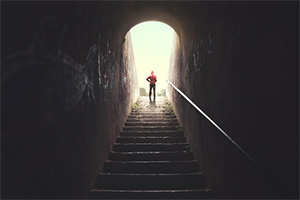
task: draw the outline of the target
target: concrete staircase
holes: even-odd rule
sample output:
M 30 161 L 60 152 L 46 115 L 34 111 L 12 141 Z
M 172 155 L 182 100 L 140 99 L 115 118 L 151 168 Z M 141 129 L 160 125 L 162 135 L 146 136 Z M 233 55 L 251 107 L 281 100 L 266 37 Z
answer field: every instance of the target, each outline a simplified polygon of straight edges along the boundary
M 89 198 L 94 199 L 106 199 L 110 198 L 117 199 L 164 199 L 168 198 L 175 199 L 185 199 L 189 198 L 196 199 L 210 198 L 210 191 L 206 188 L 203 173 L 199 171 L 196 160 L 193 159 L 193 155 L 186 140 L 176 117 L 172 111 L 171 105 L 167 103 L 166 97 L 157 97 L 156 102 L 149 105 L 149 101 L 148 97 L 139 97 L 138 102 L 138 110 L 133 109 L 125 124 L 122 131 L 109 155 L 109 159 L 104 164 L 103 172 L 98 174 L 97 181 L 94 189 L 91 190 Z

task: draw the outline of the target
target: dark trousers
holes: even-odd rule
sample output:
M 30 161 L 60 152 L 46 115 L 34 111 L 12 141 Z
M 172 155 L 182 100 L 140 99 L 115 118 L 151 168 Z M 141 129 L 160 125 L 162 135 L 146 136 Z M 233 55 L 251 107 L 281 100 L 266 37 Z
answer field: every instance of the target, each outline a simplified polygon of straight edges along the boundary
M 150 98 L 152 93 L 152 89 L 153 89 L 154 99 L 155 97 L 155 84 L 150 84 L 149 97 Z

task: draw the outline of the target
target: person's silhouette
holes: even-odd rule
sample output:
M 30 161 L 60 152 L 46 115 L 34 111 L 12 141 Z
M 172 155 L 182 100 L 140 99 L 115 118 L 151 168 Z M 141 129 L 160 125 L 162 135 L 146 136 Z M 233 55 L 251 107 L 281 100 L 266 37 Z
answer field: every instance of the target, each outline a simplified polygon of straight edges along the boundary
M 152 88 L 153 90 L 154 102 L 155 100 L 156 95 L 155 92 L 155 88 L 157 80 L 157 78 L 155 74 L 154 75 L 154 71 L 151 71 L 151 75 L 146 78 L 147 81 L 150 82 L 149 89 L 149 99 L 151 103 L 151 100 Z

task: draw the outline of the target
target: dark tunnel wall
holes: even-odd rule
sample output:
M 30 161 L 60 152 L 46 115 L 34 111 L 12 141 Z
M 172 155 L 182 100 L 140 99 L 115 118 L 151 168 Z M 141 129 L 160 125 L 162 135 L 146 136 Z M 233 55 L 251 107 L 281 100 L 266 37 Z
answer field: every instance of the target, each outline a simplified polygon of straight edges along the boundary
M 103 10 L 109 11 L 108 7 L 102 7 L 98 2 L 60 2 L 1 2 L 1 48 L 2 52 L 1 71 L 1 162 L 1 197 L 29 199 L 36 198 L 58 199 L 69 198 L 86 198 L 90 189 L 94 183 L 97 172 L 101 169 L 111 147 L 121 129 L 134 101 L 137 96 L 137 80 L 130 36 L 121 36 L 113 32 L 105 18 L 101 16 Z
M 197 7 L 199 15 L 190 19 L 180 40 L 175 40 L 177 47 L 172 56 L 169 76 L 170 80 L 204 111 L 242 147 L 262 165 L 280 183 L 274 187 L 224 136 L 176 92 L 170 86 L 168 89 L 170 98 L 193 151 L 203 170 L 208 184 L 216 198 L 299 198 L 299 85 L 298 81 L 299 69 L 298 57 L 299 53 L 299 2 L 219 2 Z
M 1 176 L 2 197 L 23 198 L 86 198 L 115 138 L 120 130 L 136 96 L 135 69 L 131 49 L 130 38 L 123 39 L 132 26 L 147 20 L 158 20 L 168 24 L 176 31 L 179 37 L 170 69 L 170 80 L 185 93 L 227 132 L 239 144 L 256 159 L 282 183 L 287 187 L 291 195 L 283 197 L 297 197 L 299 184 L 298 123 L 299 98 L 298 75 L 299 34 L 298 25 L 299 2 L 214 2 L 158 1 L 154 2 L 138 1 L 127 2 L 123 1 L 61 2 L 1 2 L 1 116 Z M 169 96 L 180 122 L 204 173 L 207 184 L 214 198 L 275 198 L 282 197 L 276 187 L 271 186 L 249 162 L 235 148 L 180 96 L 169 87 Z

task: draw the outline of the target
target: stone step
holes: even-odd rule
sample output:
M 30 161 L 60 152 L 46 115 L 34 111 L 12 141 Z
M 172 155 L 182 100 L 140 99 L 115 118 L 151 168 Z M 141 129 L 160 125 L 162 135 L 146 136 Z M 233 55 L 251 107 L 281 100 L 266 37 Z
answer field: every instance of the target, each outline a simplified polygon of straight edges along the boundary
M 130 174 L 108 173 L 98 173 L 97 180 L 96 184 L 97 188 L 106 189 L 133 190 L 131 189 L 140 190 L 167 190 L 190 189 L 197 189 L 204 188 L 205 186 L 203 174 L 204 173 L 198 172 L 194 173 L 185 173 L 163 174 Z
M 138 121 L 140 122 L 127 122 L 125 123 L 125 127 L 129 127 L 144 126 L 171 126 L 175 127 L 180 125 L 179 124 L 178 121 L 174 122 L 170 121 L 172 122 L 167 122 L 163 121 L 157 122 L 149 121 L 151 122 L 144 122 Z
M 129 118 L 125 121 L 129 123 L 138 122 L 165 122 L 165 123 L 169 122 L 174 123 L 178 123 L 178 120 L 175 118 Z
M 113 147 L 113 151 L 120 152 L 140 151 L 182 151 L 187 150 L 187 148 L 188 144 L 186 143 L 115 143 Z
M 159 136 L 153 137 L 155 136 L 141 137 L 143 136 L 137 137 L 126 137 L 118 136 L 116 142 L 117 143 L 186 143 L 186 138 L 182 136 L 175 137 L 165 136 L 166 137 Z
M 176 127 L 172 126 L 124 126 L 123 129 L 123 131 L 175 131 L 177 130 Z
M 105 160 L 103 171 L 109 173 L 145 173 L 149 174 L 156 173 L 189 173 L 198 172 L 198 168 L 196 160 L 182 161 L 115 161 L 107 160 L 106 162 Z
M 109 160 L 116 161 L 161 161 L 165 160 L 170 161 L 191 160 L 193 160 L 193 153 L 189 151 L 162 151 L 142 152 L 117 152 L 111 151 L 109 155 Z
M 118 137 L 112 151 L 110 151 L 108 160 L 104 161 L 103 172 L 99 173 L 96 181 L 95 188 L 91 190 L 89 198 L 94 199 L 196 199 L 204 199 L 211 198 L 211 194 L 209 189 L 205 188 L 204 176 L 199 170 L 197 163 L 194 159 L 182 130 L 175 115 L 166 109 L 166 98 L 156 102 L 156 106 L 152 104 L 150 105 L 147 97 L 139 97 L 139 110 L 131 112 L 126 121 L 122 131 Z
M 142 115 L 144 114 L 140 115 L 136 114 L 137 115 L 129 115 L 128 118 L 168 118 L 172 119 L 177 117 L 174 115 L 163 115 L 159 114 L 151 115 Z
M 175 137 L 178 136 L 184 136 L 183 132 L 175 131 L 122 131 L 120 135 L 121 136 L 172 136 L 170 137 L 175 136 Z
M 171 112 L 165 111 L 163 111 L 163 110 L 159 112 L 155 111 L 150 112 L 152 111 L 141 111 L 131 112 L 130 115 L 172 115 Z
M 169 112 L 171 111 L 167 110 L 166 106 L 162 104 L 158 105 L 157 104 L 155 108 L 150 108 L 149 110 L 149 107 L 147 107 L 139 106 L 139 108 L 137 111 L 135 110 L 130 111 L 132 112 L 152 112 L 150 113 L 155 112 Z
M 105 190 L 95 189 L 91 190 L 89 197 L 89 199 L 207 199 L 211 198 L 211 193 L 209 189 L 205 188 L 206 189 L 186 190 Z

